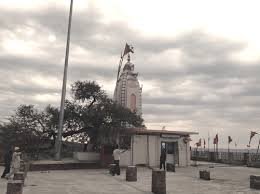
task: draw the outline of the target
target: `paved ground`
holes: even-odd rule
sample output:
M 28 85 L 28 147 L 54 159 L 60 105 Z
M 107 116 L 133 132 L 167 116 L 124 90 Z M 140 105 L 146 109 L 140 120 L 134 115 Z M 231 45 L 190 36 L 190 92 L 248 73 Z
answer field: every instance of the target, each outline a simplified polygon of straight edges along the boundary
M 138 168 L 138 182 L 125 182 L 125 172 L 123 169 L 120 176 L 111 177 L 106 170 L 74 170 L 62 171 L 40 172 L 29 172 L 23 194 L 104 194 L 151 194 L 151 177 L 152 171 L 146 168 Z M 254 174 L 260 174 L 260 169 L 241 167 L 235 167 L 218 164 L 213 167 L 215 168 L 209 168 L 208 164 L 204 163 L 198 167 L 180 168 L 176 168 L 176 173 L 167 172 L 167 194 L 217 194 L 221 193 L 230 194 L 236 193 L 243 194 L 253 194 L 260 193 L 260 191 L 257 191 L 249 189 L 249 175 Z M 210 169 L 213 180 L 209 181 L 203 181 L 198 178 L 198 169 Z M 0 181 L 0 194 L 5 193 L 6 185 L 7 181 L 2 179 Z M 0 168 L 1 172 L 3 169 L 1 166 Z

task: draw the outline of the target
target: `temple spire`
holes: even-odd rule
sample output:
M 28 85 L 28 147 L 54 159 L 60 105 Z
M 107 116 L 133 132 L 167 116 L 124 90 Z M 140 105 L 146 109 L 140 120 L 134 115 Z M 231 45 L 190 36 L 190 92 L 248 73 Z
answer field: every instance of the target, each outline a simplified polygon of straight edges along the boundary
M 142 114 L 142 89 L 140 86 L 138 79 L 138 75 L 139 74 L 134 71 L 134 65 L 131 61 L 130 55 L 131 55 L 129 49 L 130 48 L 126 47 L 126 52 L 124 52 L 127 56 L 127 61 L 124 66 L 122 73 L 120 70 L 118 71 L 118 77 L 114 93 L 114 100 L 119 104 L 130 109 L 132 112 L 136 112 L 136 114 L 141 116 Z M 121 67 L 123 59 L 120 62 L 120 67 Z M 119 73 L 120 71 L 121 73 L 120 75 Z
M 130 54 L 128 52 L 128 56 L 127 61 L 130 62 Z

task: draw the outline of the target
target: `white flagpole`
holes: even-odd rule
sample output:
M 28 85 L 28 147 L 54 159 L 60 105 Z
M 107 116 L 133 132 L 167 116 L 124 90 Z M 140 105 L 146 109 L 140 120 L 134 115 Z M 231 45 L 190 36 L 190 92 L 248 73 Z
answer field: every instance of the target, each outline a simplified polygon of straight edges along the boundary
M 210 148 L 209 141 L 210 143 L 209 131 L 208 132 L 208 162 L 210 159 Z
M 260 142 L 260 138 L 259 141 L 257 149 L 257 153 L 256 151 L 257 155 L 259 151 Z
M 65 57 L 64 72 L 63 79 L 62 92 L 60 108 L 59 119 L 58 133 L 58 137 L 56 141 L 56 158 L 57 160 L 61 160 L 61 156 L 62 140 L 63 123 L 64 117 L 64 108 L 65 104 L 66 88 L 67 77 L 68 61 L 69 55 L 70 37 L 70 33 L 72 16 L 73 2 L 73 0 L 71 0 L 70 6 L 69 19 L 67 35 L 66 53 Z

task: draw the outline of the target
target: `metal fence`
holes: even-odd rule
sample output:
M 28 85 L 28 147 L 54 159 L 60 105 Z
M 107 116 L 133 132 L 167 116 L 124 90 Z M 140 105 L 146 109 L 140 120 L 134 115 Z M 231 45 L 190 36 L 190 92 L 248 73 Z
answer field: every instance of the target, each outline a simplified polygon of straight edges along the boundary
M 222 163 L 239 164 L 247 164 L 248 157 L 248 153 L 236 152 L 216 152 L 200 151 L 192 150 L 191 153 L 191 159 L 194 160 L 201 161 L 218 162 Z M 260 162 L 260 156 L 255 160 L 259 160 Z
M 260 162 L 260 154 L 252 153 L 250 153 L 249 156 L 250 159 L 249 160 L 253 162 Z

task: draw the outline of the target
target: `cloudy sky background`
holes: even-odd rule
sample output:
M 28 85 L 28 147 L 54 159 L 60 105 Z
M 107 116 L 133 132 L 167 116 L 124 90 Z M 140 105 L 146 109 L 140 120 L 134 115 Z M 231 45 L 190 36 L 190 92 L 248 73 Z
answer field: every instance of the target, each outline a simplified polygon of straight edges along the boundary
M 213 147 L 212 141 L 215 134 L 219 133 L 220 147 L 227 147 L 227 136 L 230 135 L 240 148 L 245 148 L 248 142 L 250 130 L 260 131 L 260 29 L 258 23 L 260 2 L 256 0 L 246 1 L 231 0 L 227 1 L 222 0 L 214 1 L 205 0 L 189 1 L 160 0 L 162 1 L 140 0 L 123 1 L 119 0 L 74 0 L 68 80 L 68 92 L 70 88 L 70 84 L 77 80 L 96 80 L 111 97 L 114 89 L 118 63 L 120 54 L 126 42 L 131 43 L 135 48 L 135 54 L 131 57 L 139 76 L 140 82 L 143 86 L 143 116 L 147 127 L 153 129 L 160 129 L 165 125 L 167 130 L 179 130 L 198 131 L 201 135 L 192 137 L 194 143 L 200 138 L 207 138 L 210 133 L 210 146 Z M 34 104 L 41 108 L 48 104 L 59 105 L 63 71 L 69 6 L 70 0 L 0 0 L 0 74 L 1 78 L 0 87 L 0 120 L 4 121 L 19 104 Z M 259 138 L 255 138 L 252 143 L 257 144 Z M 233 141 L 230 147 L 234 147 Z

